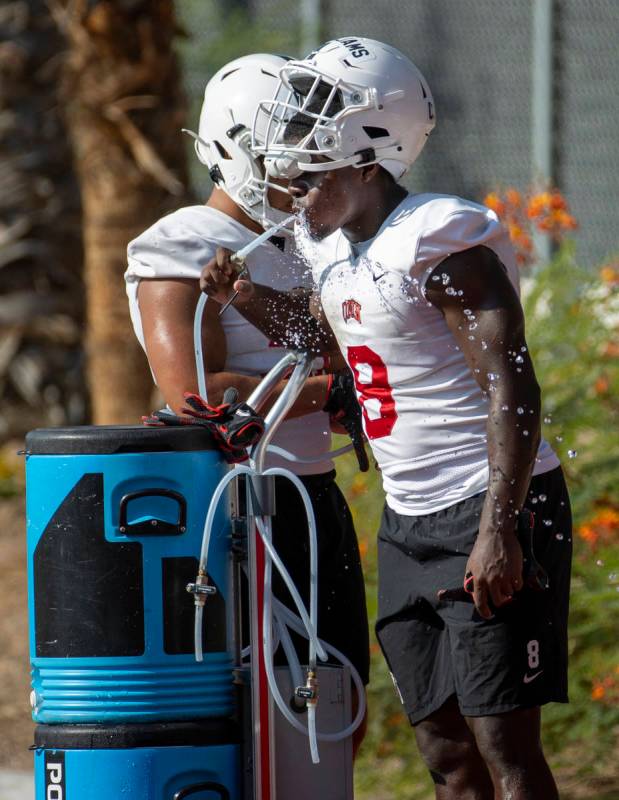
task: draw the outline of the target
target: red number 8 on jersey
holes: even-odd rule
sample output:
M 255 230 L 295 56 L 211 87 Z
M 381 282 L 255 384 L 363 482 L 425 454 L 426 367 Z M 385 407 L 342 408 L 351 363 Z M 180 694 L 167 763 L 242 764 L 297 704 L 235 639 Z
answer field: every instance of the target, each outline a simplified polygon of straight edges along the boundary
M 389 435 L 394 427 L 397 418 L 397 414 L 391 388 L 388 381 L 387 367 L 379 355 L 368 347 L 363 345 L 347 347 L 347 360 L 353 372 L 355 385 L 360 395 L 359 401 L 362 409 L 365 423 L 365 429 L 368 439 L 378 439 Z M 365 404 L 370 400 L 378 400 L 380 416 L 371 419 Z M 359 367 L 369 367 L 371 374 L 371 381 L 362 383 Z

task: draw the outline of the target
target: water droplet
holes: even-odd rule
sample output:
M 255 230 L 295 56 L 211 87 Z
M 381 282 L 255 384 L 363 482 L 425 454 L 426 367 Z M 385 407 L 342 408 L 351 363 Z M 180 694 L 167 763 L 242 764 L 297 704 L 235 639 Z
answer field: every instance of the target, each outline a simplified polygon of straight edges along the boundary
M 476 338 L 472 335 L 469 335 L 468 338 L 468 340 L 472 341 Z
M 548 497 L 544 494 L 540 494 L 538 497 L 541 502 L 546 502 L 547 498 Z
M 494 373 L 490 372 L 486 374 L 489 381 L 494 381 L 499 379 L 499 375 L 498 373 Z
M 463 294 L 463 290 L 458 290 L 457 293 L 458 296 L 462 296 Z
M 519 364 L 522 364 L 524 361 L 523 357 L 519 355 L 515 358 L 515 362 Z
M 522 346 L 520 349 L 521 352 L 527 352 L 527 348 L 526 346 Z
M 435 275 L 431 277 L 433 281 L 438 281 L 440 280 L 439 276 Z
M 538 502 L 538 498 L 537 497 L 533 497 L 532 499 L 531 497 L 531 501 L 534 505 L 535 504 Z
M 470 330 L 474 330 L 478 327 L 477 323 L 473 323 L 468 326 L 469 331 Z
M 468 316 L 471 315 L 472 315 L 473 312 L 471 311 L 472 310 L 467 308 L 463 310 L 463 313 Z
M 505 404 L 501 406 L 501 410 L 503 411 L 507 411 L 509 410 L 509 406 Z
M 604 562 L 600 559 L 599 558 L 596 562 L 596 565 L 600 567 L 604 565 Z
M 456 291 L 454 288 L 449 286 L 449 287 L 446 288 L 445 292 L 446 294 L 451 296 L 456 295 Z
M 529 434 L 528 430 L 523 430 L 523 434 L 524 436 L 528 436 Z
M 488 346 L 486 342 L 482 340 L 481 344 L 482 350 L 487 350 Z
M 552 419 L 550 415 L 546 415 L 543 420 L 545 424 L 550 424 L 552 423 Z
M 520 415 L 524 414 L 524 408 L 520 406 L 515 410 L 517 410 L 517 414 Z
M 552 520 L 548 520 L 543 520 L 543 524 L 546 526 L 551 526 L 552 524 Z
M 561 442 L 563 441 L 563 437 L 561 436 L 557 436 L 555 437 L 557 442 Z
M 561 533 L 557 533 L 555 537 L 557 540 L 561 541 L 564 539 L 564 535 Z
M 568 450 L 568 457 L 571 459 L 576 458 L 578 454 L 579 453 L 575 450 Z

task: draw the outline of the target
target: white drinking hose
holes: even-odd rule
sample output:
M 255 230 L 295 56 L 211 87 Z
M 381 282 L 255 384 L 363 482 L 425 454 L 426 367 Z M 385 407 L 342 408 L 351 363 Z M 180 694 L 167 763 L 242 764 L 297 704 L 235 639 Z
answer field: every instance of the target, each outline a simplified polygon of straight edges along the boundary
M 282 578 L 292 597 L 309 637 L 311 650 L 315 657 L 316 652 L 325 662 L 328 658 L 323 648 L 318 642 L 316 629 L 317 609 L 317 599 L 312 606 L 315 614 L 308 614 L 298 591 L 281 559 L 266 536 L 266 531 L 260 517 L 256 517 L 256 526 L 271 560 L 274 562 Z M 234 469 L 227 473 L 214 490 L 205 521 L 199 563 L 198 574 L 206 577 L 208 554 L 216 511 L 221 498 L 229 483 L 241 473 L 250 476 L 258 474 L 252 468 L 242 465 L 236 465 Z M 203 661 L 202 630 L 202 621 L 204 604 L 196 604 L 195 625 L 194 631 L 195 639 L 195 656 L 197 661 Z M 310 542 L 310 562 L 317 565 L 317 542 L 315 520 L 311 520 L 312 525 L 308 519 Z M 317 571 L 316 565 L 310 575 L 310 584 L 317 581 Z M 313 598 L 317 598 L 317 589 L 315 585 L 311 590 Z
M 318 654 L 321 660 L 326 660 L 325 653 L 332 655 L 339 661 L 350 668 L 353 681 L 357 690 L 358 702 L 357 714 L 351 724 L 341 731 L 330 733 L 316 732 L 316 741 L 338 741 L 351 735 L 362 722 L 365 712 L 365 693 L 362 681 L 357 671 L 348 658 L 336 648 L 321 640 L 315 640 L 313 626 L 305 609 L 299 617 L 277 599 L 272 597 L 271 576 L 266 574 L 273 553 L 277 560 L 272 559 L 280 571 L 288 589 L 294 591 L 301 606 L 302 602 L 294 585 L 266 535 L 266 525 L 271 523 L 269 518 L 256 517 L 257 528 L 263 539 L 268 556 L 265 560 L 265 602 L 268 608 L 273 603 L 273 615 L 280 625 L 284 624 L 297 633 L 307 638 Z M 303 725 L 282 697 L 276 682 L 273 665 L 273 649 L 270 620 L 265 614 L 263 618 L 263 645 L 265 649 L 265 668 L 272 695 L 281 713 L 295 729 L 309 737 L 315 721 L 314 711 L 310 716 L 311 705 L 308 709 L 308 726 Z M 200 562 L 200 569 L 206 574 L 209 545 L 211 538 L 211 530 L 215 515 L 216 506 L 229 482 L 239 474 L 256 474 L 252 468 L 237 464 L 234 469 L 225 475 L 213 494 L 205 525 Z M 202 660 L 201 634 L 202 612 L 201 607 L 196 607 L 196 659 Z M 274 467 L 272 474 L 285 475 L 287 471 Z M 289 477 L 296 483 L 299 479 L 290 473 Z M 313 526 L 315 530 L 315 520 L 311 519 Z M 307 527 L 311 529 L 310 520 Z M 299 480 L 306 494 L 305 488 Z
M 310 543 L 310 618 L 316 621 L 318 613 L 317 579 L 318 565 L 317 528 L 311 500 L 305 486 L 297 476 L 285 469 L 275 467 L 266 470 L 263 474 L 284 477 L 291 481 L 299 493 L 303 502 L 308 524 Z M 310 638 L 309 661 L 310 670 L 315 670 L 317 650 L 314 642 Z M 326 662 L 326 656 L 321 655 L 321 660 Z M 316 542 L 316 546 L 312 547 L 312 542 Z

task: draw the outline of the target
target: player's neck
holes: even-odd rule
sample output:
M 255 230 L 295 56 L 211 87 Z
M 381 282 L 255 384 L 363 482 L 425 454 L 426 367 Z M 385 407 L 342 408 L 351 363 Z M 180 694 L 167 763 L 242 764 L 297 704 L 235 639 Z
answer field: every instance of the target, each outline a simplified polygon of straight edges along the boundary
M 263 232 L 263 228 L 257 222 L 247 215 L 245 211 L 239 206 L 221 189 L 215 187 L 206 203 L 208 207 L 213 208 L 225 214 L 238 222 L 253 232 L 259 234 Z
M 353 243 L 368 241 L 374 237 L 387 217 L 394 211 L 407 195 L 407 190 L 392 181 L 382 183 L 377 182 L 375 187 L 364 198 L 363 207 L 358 215 L 342 227 L 342 231 L 347 239 Z

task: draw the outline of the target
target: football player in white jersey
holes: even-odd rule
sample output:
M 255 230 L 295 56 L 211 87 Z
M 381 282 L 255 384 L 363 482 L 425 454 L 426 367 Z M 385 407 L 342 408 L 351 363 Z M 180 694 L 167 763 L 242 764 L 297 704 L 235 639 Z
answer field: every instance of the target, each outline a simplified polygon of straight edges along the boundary
M 255 117 L 265 142 L 253 141 L 271 173 L 287 177 L 300 216 L 296 240 L 313 269 L 317 297 L 305 307 L 317 317 L 306 322 L 308 340 L 326 342 L 332 334 L 351 368 L 363 414 L 365 431 L 382 474 L 386 500 L 379 536 L 379 606 L 377 636 L 441 800 L 550 800 L 559 796 L 540 743 L 540 705 L 550 701 L 567 702 L 567 620 L 571 555 L 571 524 L 569 501 L 558 459 L 540 433 L 540 392 L 526 343 L 516 264 L 507 234 L 491 210 L 461 198 L 432 194 L 410 194 L 396 182 L 416 160 L 435 124 L 434 102 L 426 80 L 406 56 L 388 45 L 356 36 L 330 41 L 306 59 L 282 66 L 280 87 Z M 248 277 L 236 281 L 228 253 L 221 251 L 203 270 L 201 285 L 211 298 L 224 303 L 234 288 L 241 291 L 234 305 L 247 318 L 276 336 L 277 323 L 301 325 L 299 304 Z
M 249 150 L 252 123 L 260 97 L 274 92 L 285 57 L 257 53 L 234 60 L 218 71 L 206 87 L 195 149 L 200 160 L 208 167 L 215 186 L 206 204 L 185 207 L 165 216 L 129 244 L 126 282 L 134 330 L 145 350 L 156 383 L 169 407 L 178 413 L 184 404 L 184 392 L 198 392 L 193 340 L 193 320 L 200 292 L 198 281 L 202 265 L 222 246 L 235 251 L 250 243 L 265 228 L 290 215 L 291 198 L 286 189 L 264 179 L 262 159 Z M 301 458 L 314 459 L 312 464 L 292 463 L 268 454 L 267 466 L 285 466 L 299 475 L 310 495 L 316 517 L 319 541 L 319 635 L 350 658 L 366 685 L 369 679 L 369 641 L 364 589 L 358 546 L 350 512 L 334 480 L 336 474 L 329 456 L 331 438 L 325 404 L 332 408 L 341 382 L 326 370 L 327 359 L 317 373 L 309 378 L 290 415 L 274 437 L 273 443 Z M 220 402 L 226 388 L 234 385 L 243 401 L 286 350 L 252 326 L 232 307 L 220 316 L 218 303 L 208 301 L 205 309 L 203 339 L 208 399 L 213 406 Z M 274 544 L 303 596 L 309 591 L 307 535 L 299 521 L 305 518 L 300 496 L 287 480 L 277 478 L 277 515 L 274 519 Z M 305 263 L 296 256 L 294 238 L 289 236 L 268 241 L 247 256 L 247 266 L 267 285 L 291 291 L 312 283 Z M 286 603 L 292 602 L 279 576 L 274 575 L 274 592 Z M 363 725 L 355 734 L 354 745 L 358 747 L 363 737 Z

